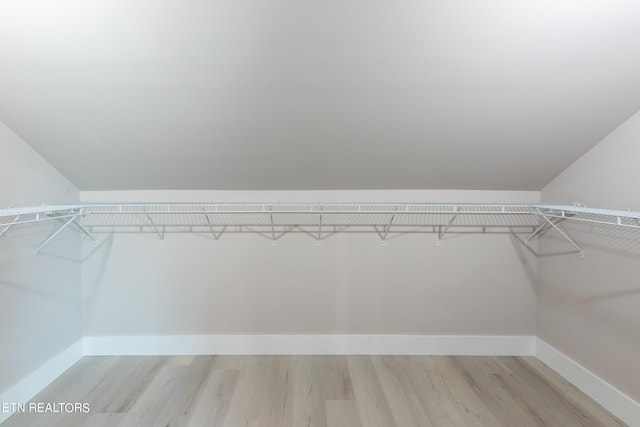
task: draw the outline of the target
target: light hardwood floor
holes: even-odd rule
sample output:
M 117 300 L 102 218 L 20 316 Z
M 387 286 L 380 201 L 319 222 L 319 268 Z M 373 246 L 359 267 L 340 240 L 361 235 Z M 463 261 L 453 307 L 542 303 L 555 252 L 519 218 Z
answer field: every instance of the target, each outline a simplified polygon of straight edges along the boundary
M 392 427 L 397 426 L 617 426 L 623 424 L 536 359 L 523 357 L 367 356 L 177 356 L 173 357 L 85 357 L 36 397 L 33 402 L 86 402 L 91 405 L 89 414 L 14 414 L 2 427 L 31 426 L 89 426 L 93 427 L 158 426 L 247 426 L 251 427 L 298 426 Z

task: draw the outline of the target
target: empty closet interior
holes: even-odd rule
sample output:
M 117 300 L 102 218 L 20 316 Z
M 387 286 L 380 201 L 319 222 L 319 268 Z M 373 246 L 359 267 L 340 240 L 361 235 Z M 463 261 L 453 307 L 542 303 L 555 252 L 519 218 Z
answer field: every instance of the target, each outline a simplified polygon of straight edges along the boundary
M 640 175 L 640 4 L 622 1 L 390 1 L 196 0 L 178 1 L 46 2 L 8 0 L 0 6 L 0 423 L 8 425 L 363 425 L 640 425 L 640 194 L 635 187 Z

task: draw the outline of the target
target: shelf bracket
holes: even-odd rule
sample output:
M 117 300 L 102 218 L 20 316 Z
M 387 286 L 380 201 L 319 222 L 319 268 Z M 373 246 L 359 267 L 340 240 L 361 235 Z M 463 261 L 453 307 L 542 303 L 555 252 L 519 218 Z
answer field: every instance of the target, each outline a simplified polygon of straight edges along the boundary
M 19 215 L 15 217 L 15 218 L 11 223 L 7 224 L 6 225 L 4 229 L 0 233 L 0 237 L 1 237 L 5 234 L 16 224 L 17 224 L 21 217 L 21 215 Z
M 41 249 L 44 247 L 60 233 L 71 224 L 80 216 L 81 216 L 83 211 L 81 211 L 76 215 L 70 218 L 44 241 L 34 250 L 34 257 L 37 257 Z
M 549 228 L 549 224 L 545 222 L 543 222 L 525 239 L 524 243 L 528 248 L 531 241 L 531 240 L 541 233 L 545 230 Z
M 323 215 L 322 210 L 322 206 L 320 207 L 319 224 L 317 242 L 317 246 L 320 246 L 322 242 L 321 240 L 322 230 Z
M 539 209 L 535 209 L 538 213 L 548 225 L 552 227 L 568 241 L 572 245 L 578 250 L 578 254 L 580 257 L 584 257 L 584 251 L 568 234 L 552 221 L 543 213 Z
M 452 216 L 447 224 L 443 230 L 441 228 L 441 230 L 437 237 L 437 245 L 441 247 L 443 237 L 447 232 L 450 227 L 458 216 L 460 212 L 460 207 L 456 206 L 454 215 Z
M 270 220 L 271 224 L 272 242 L 272 246 L 276 246 L 275 228 L 274 223 L 273 212 L 271 207 L 270 209 Z
M 215 246 L 219 246 L 219 239 L 222 234 L 226 229 L 226 226 L 223 226 L 223 227 L 218 234 L 216 234 L 212 224 L 208 215 L 207 213 L 204 214 L 210 230 L 213 236 Z
M 384 229 L 384 233 L 382 237 L 381 244 L 383 247 L 386 243 L 386 239 L 390 229 L 396 217 L 398 208 L 396 205 L 395 211 L 392 215 L 388 223 L 385 227 Z
M 90 238 L 94 243 L 95 244 L 97 244 L 97 238 L 78 221 L 79 217 L 84 215 L 84 211 L 81 212 L 83 213 L 78 213 L 74 215 L 73 214 L 73 219 L 72 223 L 76 225 L 80 231 Z M 68 217 L 68 215 L 59 216 L 55 215 L 48 215 L 54 218 L 62 220 Z
M 157 234 L 159 236 L 161 245 L 164 246 L 165 242 L 164 235 L 164 229 L 163 227 L 163 232 L 160 231 L 155 223 L 149 214 L 150 213 L 145 212 L 145 215 Z
M 77 219 L 77 217 L 73 217 L 73 223 L 86 235 L 95 243 L 93 244 L 97 244 L 97 238 L 82 225 Z

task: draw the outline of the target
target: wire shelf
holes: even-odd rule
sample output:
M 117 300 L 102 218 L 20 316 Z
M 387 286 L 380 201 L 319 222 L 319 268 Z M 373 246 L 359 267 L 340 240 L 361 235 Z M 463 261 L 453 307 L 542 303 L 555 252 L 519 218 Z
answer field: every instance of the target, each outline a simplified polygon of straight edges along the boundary
M 155 232 L 163 242 L 166 232 L 211 232 L 217 242 L 221 233 L 231 227 L 237 232 L 271 232 L 275 245 L 276 231 L 293 230 L 317 234 L 319 243 L 323 232 L 370 232 L 379 234 L 383 242 L 389 233 L 431 232 L 437 234 L 439 244 L 446 233 L 463 230 L 481 232 L 487 229 L 508 229 L 530 234 L 525 243 L 529 242 L 548 228 L 554 228 L 583 254 L 582 249 L 559 227 L 562 221 L 577 221 L 606 226 L 640 229 L 640 212 L 603 209 L 571 205 L 475 203 L 311 202 L 155 202 L 122 203 L 107 202 L 52 205 L 0 209 L 0 238 L 14 226 L 45 221 L 59 221 L 62 225 L 49 239 L 36 249 L 36 253 L 63 229 L 72 225 L 95 240 L 94 233 L 107 232 Z

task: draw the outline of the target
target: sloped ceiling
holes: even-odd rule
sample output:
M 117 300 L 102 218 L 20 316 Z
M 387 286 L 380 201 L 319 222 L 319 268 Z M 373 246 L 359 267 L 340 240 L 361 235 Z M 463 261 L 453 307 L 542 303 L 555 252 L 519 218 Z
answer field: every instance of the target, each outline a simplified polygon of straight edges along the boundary
M 8 0 L 0 2 L 0 118 L 81 189 L 358 189 L 443 188 L 537 190 L 640 108 L 640 2 L 615 0 L 598 1 L 446 0 Z

